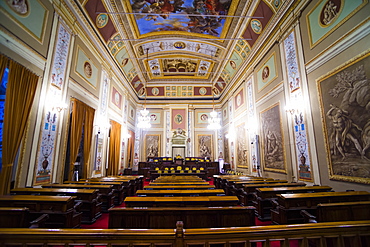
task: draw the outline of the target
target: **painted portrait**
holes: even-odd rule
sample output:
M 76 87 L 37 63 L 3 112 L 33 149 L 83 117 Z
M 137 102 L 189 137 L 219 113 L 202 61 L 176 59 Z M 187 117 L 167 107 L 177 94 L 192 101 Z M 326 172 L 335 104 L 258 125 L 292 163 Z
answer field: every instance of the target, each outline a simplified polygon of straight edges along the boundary
M 264 169 L 264 170 L 282 173 L 286 173 L 284 142 L 282 127 L 280 111 L 280 103 L 278 102 L 260 113 L 261 139 L 261 159 Z
M 209 117 L 209 113 L 204 112 L 200 112 L 198 113 L 197 114 L 197 123 L 200 124 L 208 124 L 210 116 Z
M 112 86 L 111 99 L 111 103 L 117 107 L 117 108 L 121 110 L 122 108 L 122 96 L 120 92 L 115 88 L 117 87 Z
M 212 159 L 213 154 L 212 135 L 198 135 L 198 156 L 201 157 L 207 157 Z
M 224 161 L 225 163 L 229 163 L 230 162 L 229 153 L 229 142 L 227 137 L 226 137 L 228 134 L 226 131 L 223 136 L 224 150 Z
M 236 153 L 237 161 L 236 159 L 237 165 L 237 167 L 242 168 L 248 168 L 248 148 L 246 131 L 244 122 L 236 127 Z
M 160 153 L 160 135 L 146 135 L 145 138 L 145 149 L 146 147 L 145 153 L 146 157 L 159 157 Z
M 330 179 L 370 184 L 370 89 L 369 85 L 370 69 L 370 52 L 349 62 L 343 66 L 318 79 L 317 83 L 319 91 L 326 149 L 330 175 Z

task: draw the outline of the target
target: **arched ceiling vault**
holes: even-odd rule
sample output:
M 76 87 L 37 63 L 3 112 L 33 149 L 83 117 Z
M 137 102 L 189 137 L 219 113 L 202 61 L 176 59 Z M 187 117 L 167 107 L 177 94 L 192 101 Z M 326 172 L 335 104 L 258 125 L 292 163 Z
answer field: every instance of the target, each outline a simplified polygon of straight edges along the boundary
M 238 70 L 245 69 L 252 53 L 253 49 L 267 37 L 262 34 L 276 26 L 278 18 L 283 16 L 288 8 L 295 1 L 271 0 L 109 0 L 75 0 L 80 9 L 98 35 L 109 54 L 116 62 L 123 75 L 123 81 L 136 94 L 139 99 L 143 99 L 146 91 L 148 100 L 155 100 L 159 102 L 169 100 L 208 100 L 213 98 L 220 99 L 232 87 L 231 83 L 235 82 Z

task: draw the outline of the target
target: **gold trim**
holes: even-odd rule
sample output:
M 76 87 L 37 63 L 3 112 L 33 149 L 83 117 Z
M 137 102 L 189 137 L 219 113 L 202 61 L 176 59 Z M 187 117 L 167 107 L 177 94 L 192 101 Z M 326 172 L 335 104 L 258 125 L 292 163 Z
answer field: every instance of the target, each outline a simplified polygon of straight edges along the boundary
M 234 151 L 236 155 L 236 168 L 240 168 L 249 169 L 249 164 L 248 160 L 250 156 L 250 151 L 249 149 L 245 150 L 247 151 L 246 160 L 246 165 L 241 165 L 239 164 L 238 155 L 238 147 L 239 143 L 241 140 L 245 140 L 245 143 L 246 147 L 249 147 L 248 142 L 248 137 L 247 132 L 245 127 L 245 123 L 246 122 L 242 122 L 242 123 L 236 126 L 236 133 L 235 140 Z M 240 138 L 240 136 L 237 130 L 239 130 L 239 129 L 243 124 L 244 126 L 244 127 L 242 127 L 244 131 L 244 133 L 242 133 L 244 137 L 245 138 Z

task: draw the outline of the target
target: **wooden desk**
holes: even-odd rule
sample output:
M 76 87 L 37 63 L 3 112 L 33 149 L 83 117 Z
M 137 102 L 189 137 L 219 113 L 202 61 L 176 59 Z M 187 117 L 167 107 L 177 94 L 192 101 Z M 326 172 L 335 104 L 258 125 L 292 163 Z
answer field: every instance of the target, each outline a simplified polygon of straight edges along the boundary
M 51 228 L 76 228 L 80 227 L 82 212 L 75 212 L 75 197 L 67 196 L 46 196 L 24 195 L 6 195 L 4 196 L 0 196 L 0 205 L 7 207 L 27 207 L 30 211 L 30 213 L 35 215 L 40 216 L 46 213 L 49 215 L 49 219 L 45 222 L 45 226 Z
M 238 205 L 238 198 L 235 196 L 208 196 L 186 197 L 179 197 L 126 197 L 125 202 L 127 207 L 166 207 L 170 206 L 174 207 L 193 206 L 203 206 L 210 207 L 215 206 L 213 207 L 220 206 L 234 206 Z
M 98 191 L 97 189 L 90 189 L 80 188 L 82 189 L 74 188 L 17 188 L 10 191 L 11 194 L 20 195 L 42 195 L 65 196 L 75 196 L 76 200 L 82 202 L 81 208 L 82 216 L 82 223 L 86 224 L 90 224 L 96 221 L 96 219 L 100 217 L 102 213 L 102 203 L 99 198 Z
M 253 201 L 253 206 L 257 207 L 256 208 L 256 215 L 259 220 L 263 221 L 267 220 L 271 220 L 271 214 L 270 210 L 272 209 L 272 201 L 270 200 L 275 200 L 279 194 L 298 193 L 328 192 L 332 190 L 332 188 L 328 186 L 304 186 L 302 187 L 284 187 L 262 188 L 256 188 L 256 196 Z
M 370 193 L 365 191 L 350 191 L 348 192 L 326 192 L 308 193 L 286 194 L 282 194 L 278 195 L 277 200 L 275 207 L 271 211 L 271 218 L 274 224 L 300 223 L 304 223 L 303 216 L 300 214 L 301 210 L 305 210 L 311 214 L 315 215 L 316 211 L 317 205 L 321 203 L 351 202 L 356 201 L 370 201 Z
M 183 185 L 209 185 L 209 183 L 207 182 L 151 182 L 150 184 L 151 186 L 155 186 L 172 185 L 176 186 Z
M 38 217 L 34 215 L 31 215 L 28 208 L 24 207 L 0 207 L 0 228 L 37 228 L 41 227 L 44 228 L 44 224 L 43 223 L 49 218 L 48 214 L 44 214 L 43 216 Z
M 245 192 L 250 193 L 256 192 L 256 189 L 259 188 L 264 188 L 281 187 L 301 187 L 306 185 L 306 184 L 302 182 L 297 182 L 299 183 L 277 183 L 259 184 L 247 184 L 243 185 L 243 188 Z
M 58 188 L 79 189 L 97 189 L 102 203 L 102 212 L 108 212 L 108 209 L 114 206 L 114 194 L 113 185 L 109 185 L 79 184 L 45 184 L 41 186 L 44 188 Z
M 327 203 L 318 204 L 317 207 L 315 216 L 310 214 L 302 209 L 301 213 L 305 218 L 305 222 L 311 222 L 309 223 L 318 222 L 328 222 L 347 221 L 370 220 L 370 201 L 358 201 L 354 202 Z
M 118 181 L 92 181 L 89 180 L 85 181 L 64 181 L 64 184 L 75 184 L 94 185 L 112 185 L 113 187 L 114 199 L 114 203 L 115 205 L 119 205 L 122 203 L 125 196 L 124 191 L 125 185 L 127 185 L 128 184 L 130 180 Z
M 225 195 L 225 191 L 221 189 L 211 189 L 213 190 L 208 189 L 198 190 L 200 189 L 195 189 L 193 190 L 139 190 L 136 192 L 138 196 L 210 196 Z
M 228 227 L 233 227 L 250 226 L 255 225 L 254 216 L 254 207 L 152 207 L 150 208 L 114 208 L 109 210 L 109 223 L 108 228 L 139 229 L 164 229 L 169 228 L 173 229 L 173 225 L 182 220 L 186 228 L 205 228 Z
M 152 186 L 150 185 L 148 186 L 144 186 L 144 189 L 147 190 L 162 190 L 167 189 L 171 190 L 176 189 L 211 189 L 215 189 L 215 186 L 213 185 L 176 185 L 178 186 L 170 185 L 163 185 L 165 186 L 156 185 Z

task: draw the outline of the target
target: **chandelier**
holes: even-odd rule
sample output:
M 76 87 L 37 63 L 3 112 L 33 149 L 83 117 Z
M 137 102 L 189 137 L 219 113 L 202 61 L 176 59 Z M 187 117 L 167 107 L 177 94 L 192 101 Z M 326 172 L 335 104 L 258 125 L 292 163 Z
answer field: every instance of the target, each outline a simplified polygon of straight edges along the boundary
M 213 110 L 210 114 L 210 117 L 208 121 L 209 124 L 208 124 L 207 128 L 213 130 L 217 130 L 221 128 L 221 120 L 218 116 L 218 114 L 215 110 L 214 97 L 214 88 L 212 83 L 212 98 Z
M 151 128 L 149 112 L 146 108 L 146 102 L 147 92 L 147 88 L 145 84 L 143 90 L 145 99 L 144 104 L 144 109 L 140 110 L 140 115 L 138 118 L 138 128 L 144 129 L 148 129 Z M 149 62 L 148 59 L 148 52 L 149 48 L 147 48 L 147 62 Z
M 140 116 L 138 118 L 138 128 L 145 129 L 151 128 L 149 112 L 146 108 L 145 106 L 144 109 L 140 110 Z

